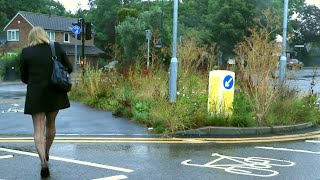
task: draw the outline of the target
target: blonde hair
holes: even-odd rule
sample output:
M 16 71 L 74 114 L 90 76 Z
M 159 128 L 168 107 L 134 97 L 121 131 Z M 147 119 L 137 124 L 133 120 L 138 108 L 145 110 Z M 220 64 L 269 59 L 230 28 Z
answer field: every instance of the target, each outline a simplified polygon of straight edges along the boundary
M 28 36 L 28 40 L 29 46 L 34 46 L 38 44 L 46 43 L 49 44 L 50 42 L 49 37 L 46 31 L 41 27 L 37 26 L 38 27 L 34 27 L 30 32 Z

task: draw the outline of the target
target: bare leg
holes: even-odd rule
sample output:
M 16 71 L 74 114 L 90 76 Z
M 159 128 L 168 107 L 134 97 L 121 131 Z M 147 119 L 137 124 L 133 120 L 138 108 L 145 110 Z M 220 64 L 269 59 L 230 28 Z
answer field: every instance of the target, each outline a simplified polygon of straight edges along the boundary
M 37 152 L 38 152 L 40 159 L 41 163 L 41 167 L 44 168 L 48 167 L 47 161 L 45 157 L 45 134 L 44 136 L 45 130 L 45 124 L 44 126 L 45 120 L 45 113 L 37 113 L 32 115 L 33 122 L 34 126 L 34 140 Z
M 46 156 L 47 162 L 49 159 L 49 152 L 54 139 L 56 134 L 55 121 L 56 117 L 58 113 L 58 111 L 54 111 L 52 112 L 47 112 L 46 115 Z

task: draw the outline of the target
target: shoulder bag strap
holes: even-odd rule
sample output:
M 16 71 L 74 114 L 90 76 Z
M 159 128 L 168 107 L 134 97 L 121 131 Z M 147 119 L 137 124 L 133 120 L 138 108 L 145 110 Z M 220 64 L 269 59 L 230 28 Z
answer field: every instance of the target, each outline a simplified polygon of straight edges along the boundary
M 52 41 L 50 41 L 50 46 L 52 54 L 52 60 L 57 60 L 57 58 L 55 50 L 54 42 Z

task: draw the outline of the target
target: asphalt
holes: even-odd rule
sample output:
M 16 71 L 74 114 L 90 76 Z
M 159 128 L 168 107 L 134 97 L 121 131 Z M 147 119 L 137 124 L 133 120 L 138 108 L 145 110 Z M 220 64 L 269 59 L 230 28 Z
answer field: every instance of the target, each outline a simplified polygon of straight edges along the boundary
M 146 127 L 128 119 L 113 116 L 111 112 L 108 112 L 89 107 L 78 102 L 71 101 L 71 107 L 59 112 L 56 123 L 58 136 L 68 136 L 73 137 L 77 136 L 108 137 L 153 137 L 157 138 L 164 136 L 160 134 L 155 134 Z M 0 133 L 1 136 L 31 136 L 33 133 L 32 120 L 30 115 L 24 115 L 21 111 L 24 105 L 24 97 L 27 86 L 19 82 L 0 82 L 0 118 L 1 122 Z M 245 128 L 227 127 L 207 127 L 177 132 L 168 135 L 171 137 L 183 138 L 206 137 L 255 137 L 278 136 L 293 134 L 301 134 L 319 130 L 320 128 L 311 123 L 304 123 L 288 126 L 264 127 Z

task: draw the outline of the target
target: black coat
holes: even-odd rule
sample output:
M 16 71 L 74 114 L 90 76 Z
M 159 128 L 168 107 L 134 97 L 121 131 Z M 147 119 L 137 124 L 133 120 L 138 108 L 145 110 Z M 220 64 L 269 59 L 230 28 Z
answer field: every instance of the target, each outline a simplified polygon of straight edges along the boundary
M 21 81 L 27 84 L 27 90 L 24 114 L 32 114 L 42 112 L 48 112 L 66 108 L 70 107 L 70 103 L 66 92 L 61 92 L 56 90 L 51 83 L 51 76 L 53 67 L 53 63 L 51 51 L 49 44 L 38 44 L 38 45 L 27 47 L 22 50 L 20 63 Z M 68 59 L 67 60 L 66 52 L 61 48 L 59 43 L 55 43 L 56 54 L 58 58 L 64 66 L 68 68 L 69 73 L 73 72 L 72 71 L 72 66 Z

